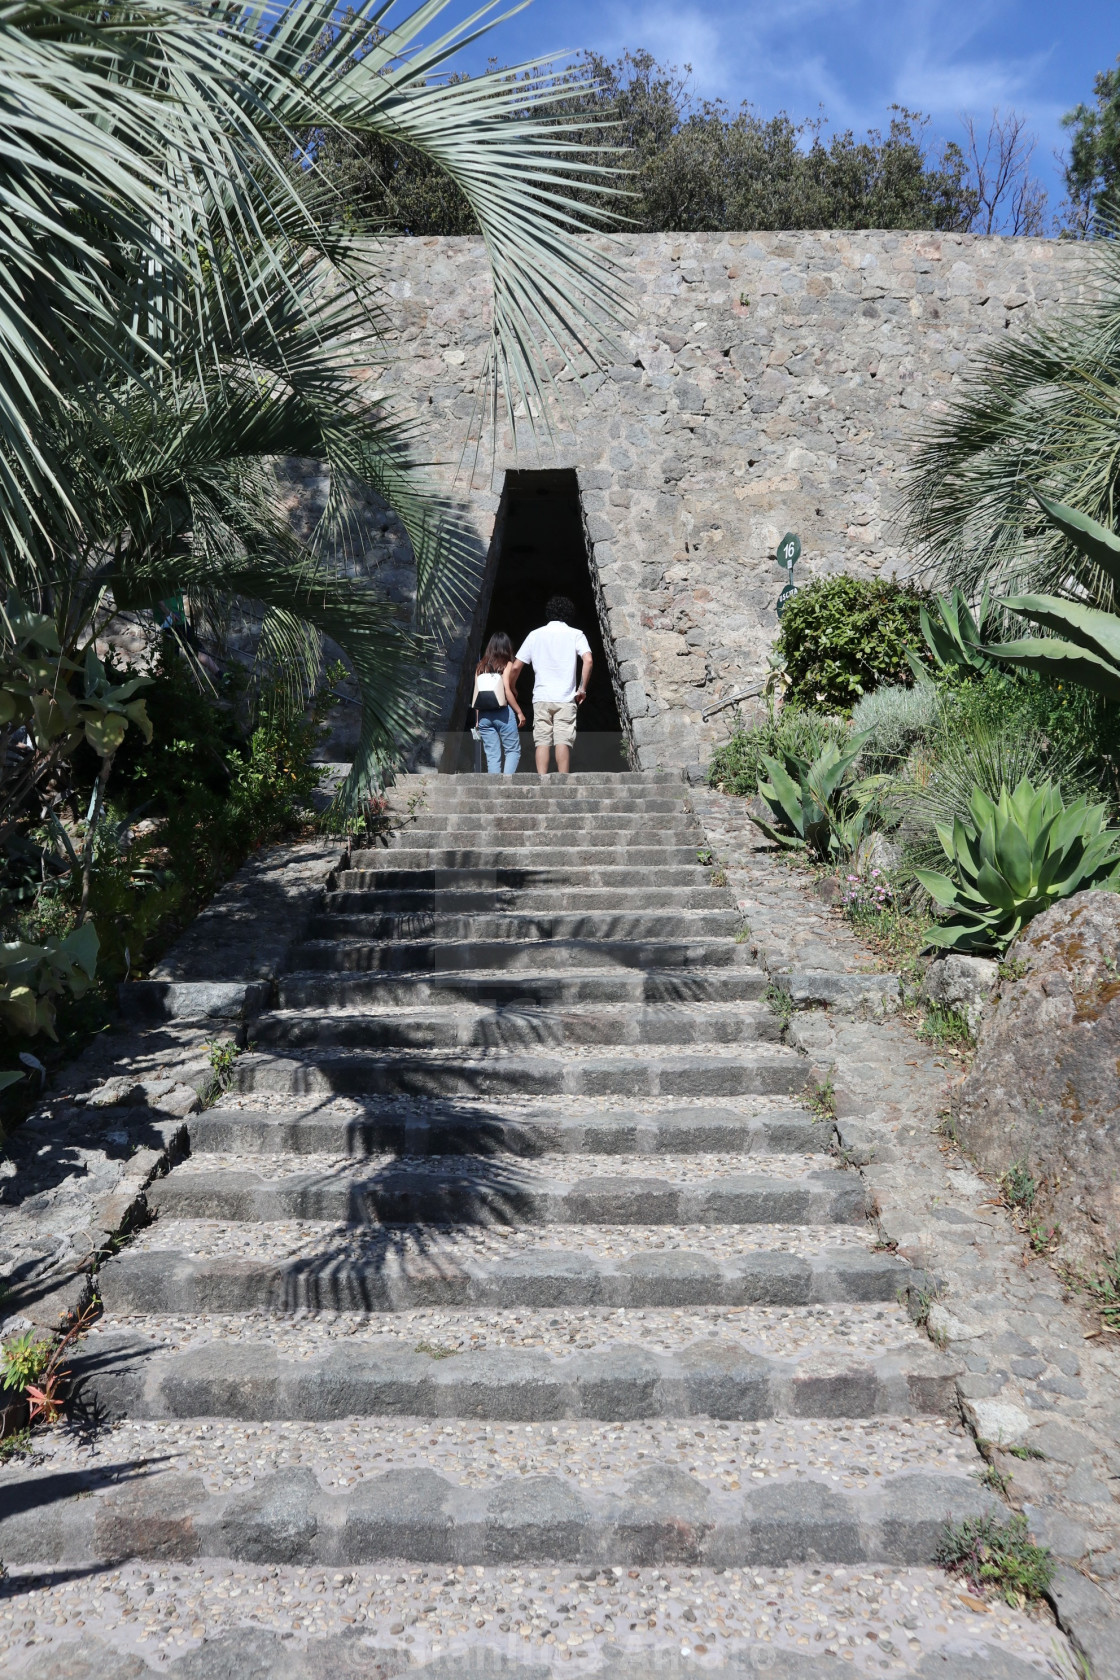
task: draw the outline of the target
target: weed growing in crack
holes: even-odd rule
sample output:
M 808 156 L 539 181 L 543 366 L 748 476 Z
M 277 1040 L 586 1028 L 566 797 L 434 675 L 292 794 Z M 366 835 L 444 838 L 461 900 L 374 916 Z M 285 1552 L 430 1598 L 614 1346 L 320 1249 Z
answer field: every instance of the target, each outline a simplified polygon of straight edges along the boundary
M 950 1572 L 962 1576 L 978 1591 L 989 1589 L 999 1594 L 1009 1606 L 1020 1609 L 1043 1596 L 1053 1579 L 1055 1564 L 1049 1549 L 1036 1545 L 1030 1538 L 1026 1516 L 1016 1513 L 1003 1522 L 994 1512 L 947 1526 L 935 1555 L 935 1562 Z
M 836 1118 L 836 1108 L 834 1082 L 831 1070 L 824 1080 L 811 1079 L 805 1088 L 804 1101 L 814 1121 L 825 1121 L 834 1122 Z
M 1029 1213 L 1032 1208 L 1038 1192 L 1038 1184 L 1024 1159 L 1012 1164 L 1002 1176 L 999 1182 L 1005 1200 L 1010 1207 Z
M 0 1387 L 9 1391 L 23 1392 L 31 1383 L 37 1383 L 49 1364 L 53 1345 L 50 1340 L 38 1337 L 34 1331 L 28 1331 L 22 1335 L 11 1339 L 0 1348 Z
M 958 1011 L 939 1004 L 932 1004 L 927 1007 L 922 1021 L 917 1030 L 917 1036 L 925 1042 L 956 1051 L 972 1048 L 974 1042 L 967 1020 Z
M 788 1026 L 794 1012 L 793 1000 L 790 992 L 771 979 L 767 987 L 765 995 L 765 1001 L 773 1012 L 781 1020 L 783 1027 Z
M 1104 1262 L 1092 1276 L 1070 1266 L 1059 1267 L 1060 1275 L 1068 1285 L 1088 1295 L 1099 1312 L 1103 1329 L 1120 1335 L 1120 1246 Z
M 460 1351 L 453 1347 L 422 1341 L 416 1345 L 414 1352 L 425 1354 L 434 1359 L 444 1359 L 455 1355 Z
M 1001 981 L 1013 982 L 1024 978 L 1029 971 L 1030 963 L 1021 958 L 1009 959 L 1005 958 L 998 963 L 998 974 Z
M 989 1488 L 1005 1499 L 1009 1498 L 1009 1493 L 1011 1477 L 997 1468 L 994 1464 L 987 1463 L 982 1470 L 973 1473 L 976 1479 L 984 1486 Z
M 207 1045 L 208 1059 L 212 1074 L 211 1080 L 202 1095 L 204 1107 L 212 1106 L 231 1084 L 236 1062 L 242 1051 L 234 1040 L 220 1040 Z
M 1035 1460 L 1045 1461 L 1046 1454 L 1038 1448 L 1022 1445 L 1015 1445 L 1001 1448 L 1001 1450 L 1022 1461 Z
M 1059 1224 L 1045 1225 L 1040 1223 L 1029 1227 L 1028 1237 L 1031 1249 L 1038 1255 L 1050 1255 L 1056 1252 L 1061 1240 L 1061 1228 Z
M 6 1464 L 14 1459 L 30 1456 L 33 1452 L 29 1427 L 25 1427 L 9 1434 L 0 1440 L 0 1465 Z

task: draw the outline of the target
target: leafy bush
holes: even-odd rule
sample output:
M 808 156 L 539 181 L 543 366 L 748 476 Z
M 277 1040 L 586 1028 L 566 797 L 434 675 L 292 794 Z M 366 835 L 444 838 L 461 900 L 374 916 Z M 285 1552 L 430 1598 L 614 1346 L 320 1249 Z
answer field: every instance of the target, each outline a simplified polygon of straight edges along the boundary
M 918 589 L 884 580 L 867 581 L 845 576 L 814 582 L 792 597 L 786 608 L 777 645 L 789 684 L 787 699 L 798 705 L 848 712 L 864 694 L 884 685 L 909 686 L 913 678 L 907 654 L 922 645 L 921 612 L 926 596 Z
M 852 713 L 852 728 L 868 737 L 862 753 L 862 762 L 872 769 L 884 771 L 901 765 L 916 746 L 930 739 L 938 728 L 942 711 L 942 690 L 934 683 L 919 683 L 911 687 L 887 686 L 875 690 L 861 699 Z
M 708 774 L 708 783 L 722 791 L 750 798 L 756 795 L 766 758 L 789 753 L 815 759 L 829 743 L 841 744 L 847 740 L 849 731 L 845 723 L 788 704 L 779 712 L 771 711 L 767 721 L 750 727 L 737 729 L 729 739 L 713 753 Z
M 930 930 L 929 943 L 964 951 L 1004 949 L 1028 921 L 1057 901 L 1088 887 L 1114 884 L 1120 875 L 1120 833 L 1103 828 L 1105 806 L 1090 807 L 1083 796 L 1065 808 L 1057 789 L 1048 782 L 1036 790 L 1025 776 L 1011 793 L 1004 787 L 995 803 L 978 788 L 970 801 L 970 821 L 938 826 L 937 833 L 954 875 L 918 868 L 914 873 L 939 906 L 952 912 L 947 920 Z
M 98 936 L 92 923 L 86 922 L 61 939 L 51 936 L 43 946 L 20 941 L 0 943 L 0 1021 L 10 1034 L 30 1037 L 42 1032 L 55 1039 L 56 1000 L 65 995 L 80 999 L 94 983 L 99 946 Z
M 766 757 L 763 762 L 770 781 L 760 781 L 758 791 L 770 806 L 781 827 L 776 828 L 757 816 L 753 818 L 765 834 L 785 848 L 805 850 L 824 862 L 833 857 L 849 858 L 868 824 L 871 806 L 882 778 L 855 779 L 853 768 L 865 741 L 856 735 L 843 748 L 830 741 L 815 759 L 810 760 L 787 750 L 781 759 Z

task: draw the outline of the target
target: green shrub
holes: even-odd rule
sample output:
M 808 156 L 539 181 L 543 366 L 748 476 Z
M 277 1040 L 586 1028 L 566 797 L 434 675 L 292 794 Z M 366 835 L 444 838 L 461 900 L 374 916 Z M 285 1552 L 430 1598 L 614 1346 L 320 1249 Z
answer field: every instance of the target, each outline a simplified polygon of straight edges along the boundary
M 951 829 L 940 824 L 937 833 L 953 874 L 918 868 L 916 877 L 949 917 L 930 930 L 929 943 L 958 950 L 1004 950 L 1030 920 L 1056 902 L 1088 887 L 1114 885 L 1120 875 L 1120 834 L 1103 826 L 1105 806 L 1089 806 L 1084 796 L 1065 807 L 1057 789 L 1047 781 L 1037 790 L 1025 776 L 1011 792 L 1004 786 L 995 802 L 977 788 L 970 802 L 969 822 L 957 819 Z
M 929 740 L 937 732 L 942 712 L 942 688 L 932 683 L 917 683 L 913 687 L 887 686 L 875 690 L 858 701 L 852 715 L 852 730 L 868 735 L 861 761 L 870 769 L 884 771 L 902 764 L 916 746 Z
M 909 686 L 913 680 L 907 653 L 925 648 L 921 627 L 921 610 L 927 596 L 918 589 L 884 580 L 867 581 L 845 576 L 814 582 L 792 597 L 786 608 L 776 649 L 783 661 L 789 686 L 786 698 L 796 704 L 848 713 L 864 694 L 884 685 Z
M 765 758 L 779 757 L 788 752 L 814 760 L 829 743 L 840 745 L 847 740 L 849 731 L 845 723 L 787 704 L 779 713 L 771 712 L 767 721 L 750 727 L 740 728 L 713 754 L 708 773 L 708 783 L 722 791 L 748 798 L 756 796 L 759 781 L 765 774 Z

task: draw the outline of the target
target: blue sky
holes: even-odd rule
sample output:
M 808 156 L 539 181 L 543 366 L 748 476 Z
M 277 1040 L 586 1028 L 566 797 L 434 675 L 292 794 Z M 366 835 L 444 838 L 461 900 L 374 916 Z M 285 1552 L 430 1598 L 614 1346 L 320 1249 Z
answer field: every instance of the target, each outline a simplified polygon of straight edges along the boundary
M 590 48 L 614 55 L 626 48 L 647 47 L 663 61 L 692 64 L 698 91 L 737 104 L 746 98 L 765 115 L 783 107 L 796 117 L 813 116 L 822 105 L 832 127 L 885 127 L 893 101 L 930 114 L 932 132 L 943 138 L 958 137 L 961 111 L 986 118 L 993 106 L 1012 107 L 1028 118 L 1038 138 L 1035 169 L 1056 202 L 1062 195 L 1059 165 L 1052 154 L 1064 145 L 1059 117 L 1077 101 L 1090 99 L 1094 74 L 1114 63 L 1120 51 L 1120 9 L 1115 0 L 768 0 L 746 5 L 732 0 L 649 0 L 537 0 L 468 54 L 467 67 L 481 68 L 488 53 L 509 64 L 557 49 Z

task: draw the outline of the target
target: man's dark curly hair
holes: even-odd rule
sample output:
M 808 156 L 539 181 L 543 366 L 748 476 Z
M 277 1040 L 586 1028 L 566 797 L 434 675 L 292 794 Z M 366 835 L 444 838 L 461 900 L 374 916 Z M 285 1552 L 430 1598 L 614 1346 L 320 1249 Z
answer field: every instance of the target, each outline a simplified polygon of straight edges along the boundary
M 573 625 L 576 614 L 575 604 L 567 597 L 560 594 L 549 599 L 546 608 L 547 617 L 549 621 L 560 620 Z

